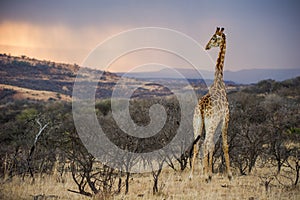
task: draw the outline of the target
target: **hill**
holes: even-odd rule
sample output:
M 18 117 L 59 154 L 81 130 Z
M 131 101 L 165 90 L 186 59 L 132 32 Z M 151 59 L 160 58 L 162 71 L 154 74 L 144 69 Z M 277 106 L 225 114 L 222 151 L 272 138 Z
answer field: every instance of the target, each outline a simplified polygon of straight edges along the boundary
M 283 81 L 263 80 L 256 84 L 246 85 L 238 90 L 228 92 L 230 115 L 228 138 L 231 163 L 234 178 L 230 183 L 224 175 L 225 164 L 223 156 L 221 140 L 217 138 L 214 152 L 213 181 L 207 184 L 201 174 L 200 159 L 198 160 L 194 177 L 191 181 L 188 177 L 190 171 L 188 154 L 186 148 L 190 141 L 173 136 L 185 121 L 180 109 L 180 105 L 175 98 L 147 99 L 136 99 L 130 103 L 130 115 L 135 124 L 142 126 L 149 124 L 150 119 L 148 110 L 155 102 L 163 106 L 168 116 L 165 125 L 154 137 L 142 138 L 132 137 L 119 127 L 111 111 L 110 100 L 99 100 L 95 106 L 96 114 L 99 124 L 107 137 L 119 148 L 131 152 L 137 153 L 154 151 L 167 145 L 176 138 L 181 157 L 174 151 L 166 152 L 167 157 L 162 160 L 163 169 L 141 174 L 135 173 L 121 173 L 118 169 L 102 163 L 87 151 L 75 126 L 70 98 L 72 86 L 78 69 L 77 65 L 61 64 L 21 57 L 2 55 L 0 69 L 1 77 L 0 108 L 0 180 L 2 184 L 0 188 L 0 199 L 92 199 L 104 199 L 108 198 L 121 199 L 196 199 L 200 197 L 204 199 L 299 199 L 299 183 L 300 167 L 299 158 L 300 136 L 300 113 L 299 109 L 300 95 L 300 77 Z M 127 78 L 124 86 L 141 86 L 135 91 L 136 98 L 147 97 L 147 95 L 167 95 L 171 93 L 156 82 L 169 81 L 175 86 L 183 80 L 154 79 L 153 83 Z M 96 96 L 104 98 L 101 88 L 109 92 L 120 77 L 107 71 L 99 83 L 99 90 Z M 124 159 L 124 167 L 141 166 L 151 162 L 141 156 L 141 160 L 121 155 Z M 105 150 L 105 154 L 115 162 L 119 154 L 116 150 L 100 146 Z M 204 84 L 204 80 L 189 80 L 191 85 L 199 88 Z M 192 125 L 184 129 L 185 135 L 192 134 Z M 158 154 L 155 164 L 166 154 Z M 97 143 L 99 138 L 92 137 Z M 83 127 L 91 124 L 87 121 Z
M 8 98 L 8 93 L 12 93 L 19 98 L 27 98 L 31 100 L 40 100 L 46 98 L 41 97 L 46 90 L 50 100 L 55 100 L 60 99 L 67 100 L 71 99 L 73 85 L 75 80 L 77 71 L 79 70 L 79 66 L 75 64 L 71 64 L 57 63 L 49 61 L 43 61 L 32 58 L 29 58 L 25 56 L 17 57 L 4 54 L 0 54 L 0 69 L 1 81 L 0 79 L 2 97 Z M 102 90 L 101 94 L 104 99 L 108 94 L 103 91 L 110 90 L 109 83 L 115 83 L 119 77 L 114 74 L 106 72 L 103 75 L 102 84 L 98 87 Z M 91 69 L 85 68 L 90 72 L 97 71 Z M 21 92 L 21 88 L 23 88 L 23 92 Z M 24 95 L 24 90 L 27 95 Z
M 4 54 L 0 54 L 0 73 L 1 77 L 0 82 L 0 101 L 10 101 L 18 99 L 37 100 L 41 100 L 45 101 L 50 100 L 60 100 L 71 101 L 73 86 L 78 71 L 80 67 L 75 64 L 67 64 L 29 58 L 25 56 L 17 57 Z M 137 89 L 132 96 L 135 98 L 142 98 L 155 95 L 158 96 L 163 96 L 172 94 L 171 92 L 161 85 L 151 85 L 151 83 L 146 81 L 140 81 L 130 78 L 126 78 L 122 77 L 124 87 L 136 87 Z M 113 88 L 121 77 L 113 73 L 108 72 L 104 72 L 100 80 L 94 80 L 99 81 L 96 93 L 96 98 L 101 99 L 105 99 L 111 97 Z M 83 68 L 91 74 L 101 73 L 101 71 L 88 68 Z M 84 77 L 89 79 L 94 77 Z
M 0 101 L 3 102 L 26 99 L 24 100 L 53 101 L 58 100 L 71 101 L 72 92 L 77 73 L 80 68 L 77 64 L 71 64 L 59 63 L 43 60 L 39 60 L 25 56 L 16 57 L 5 54 L 0 54 Z M 186 83 L 185 81 L 174 77 L 178 77 L 178 74 L 173 76 L 174 72 L 167 69 L 165 69 L 158 72 L 136 73 L 116 73 L 104 72 L 100 80 L 94 80 L 99 83 L 96 93 L 96 99 L 105 99 L 110 98 L 115 86 L 121 78 L 124 90 L 131 88 L 135 88 L 134 93 L 130 96 L 133 98 L 145 98 L 157 96 L 167 96 L 172 95 L 174 91 L 171 91 L 163 85 L 172 85 L 173 89 L 178 90 L 182 90 L 182 84 Z M 187 78 L 189 82 L 198 94 L 203 94 L 207 92 L 207 85 L 212 84 L 213 73 L 208 71 L 200 71 L 200 75 L 193 70 L 189 69 L 175 69 Z M 268 77 L 265 70 L 243 70 L 245 71 L 233 72 L 225 71 L 224 75 L 226 80 L 234 80 L 240 83 L 248 83 Z M 289 77 L 296 76 L 300 70 L 295 69 L 293 70 L 277 70 L 269 71 L 270 75 L 275 81 L 284 77 Z M 228 92 L 239 90 L 241 86 L 232 81 L 225 81 Z M 83 68 L 91 74 L 96 74 L 102 71 L 87 68 Z

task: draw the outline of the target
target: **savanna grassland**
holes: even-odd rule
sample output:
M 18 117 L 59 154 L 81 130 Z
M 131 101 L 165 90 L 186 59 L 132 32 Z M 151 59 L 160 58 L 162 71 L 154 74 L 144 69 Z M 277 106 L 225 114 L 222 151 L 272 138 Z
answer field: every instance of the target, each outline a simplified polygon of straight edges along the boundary
M 120 194 L 105 195 L 97 194 L 93 197 L 89 197 L 68 191 L 77 189 L 76 185 L 69 175 L 64 175 L 64 182 L 59 182 L 55 176 L 51 175 L 40 178 L 32 185 L 31 179 L 22 180 L 21 178 L 17 177 L 10 181 L 5 182 L 1 187 L 1 199 L 17 199 L 24 200 L 36 198 L 37 199 L 72 199 L 77 200 L 100 199 L 188 199 L 237 199 L 259 199 L 263 200 L 272 199 L 283 199 L 296 200 L 300 198 L 300 191 L 299 187 L 289 186 L 280 184 L 277 180 L 273 179 L 266 190 L 265 182 L 267 179 L 262 178 L 265 173 L 257 170 L 252 174 L 247 176 L 235 175 L 231 182 L 220 174 L 215 174 L 211 183 L 206 183 L 201 175 L 194 175 L 193 179 L 189 180 L 188 176 L 189 174 L 188 170 L 181 172 L 176 172 L 172 170 L 167 169 L 163 170 L 159 182 L 159 192 L 154 195 L 152 191 L 153 183 L 152 173 L 132 175 L 129 182 L 130 188 L 128 193 L 124 195 L 124 187 Z M 197 169 L 195 173 L 200 172 Z
M 182 156 L 174 155 L 174 159 L 163 158 L 159 164 L 165 167 L 146 173 L 137 174 L 122 172 L 103 164 L 87 151 L 78 134 L 73 121 L 71 97 L 72 87 L 78 66 L 59 64 L 22 57 L 18 58 L 2 55 L 0 73 L 5 77 L 0 81 L 0 199 L 146 199 L 245 199 L 249 200 L 260 199 L 300 199 L 300 90 L 300 77 L 280 82 L 266 80 L 250 85 L 231 85 L 228 94 L 231 115 L 228 133 L 229 151 L 234 180 L 230 181 L 226 178 L 221 139 L 217 138 L 213 164 L 213 180 L 208 184 L 202 175 L 200 157 L 197 161 L 195 173 L 193 179 L 189 180 L 191 150 L 189 141 L 177 144 Z M 111 95 L 111 91 L 118 76 L 106 72 L 106 77 L 98 95 L 105 94 L 104 98 L 98 98 L 95 107 L 96 115 L 103 129 L 114 143 L 121 148 L 136 152 L 140 152 L 165 145 L 176 131 L 180 123 L 180 108 L 178 102 L 165 88 L 146 83 L 147 88 L 142 88 L 135 95 L 146 91 L 148 95 L 130 100 L 130 114 L 134 122 L 140 125 L 147 125 L 149 121 L 149 107 L 158 103 L 165 107 L 167 118 L 166 125 L 154 139 L 144 142 L 124 135 L 113 119 L 111 108 L 111 102 L 107 96 Z M 139 164 L 134 160 L 128 160 L 122 166 L 127 168 Z M 151 90 L 160 92 L 153 98 L 149 97 Z M 186 129 L 187 133 L 192 133 L 192 127 Z M 135 84 L 134 80 L 127 79 L 128 83 Z M 24 66 L 26 73 L 20 73 Z M 133 144 L 141 144 L 138 148 Z M 204 89 L 199 95 L 205 93 Z M 196 90 L 201 90 L 200 85 Z

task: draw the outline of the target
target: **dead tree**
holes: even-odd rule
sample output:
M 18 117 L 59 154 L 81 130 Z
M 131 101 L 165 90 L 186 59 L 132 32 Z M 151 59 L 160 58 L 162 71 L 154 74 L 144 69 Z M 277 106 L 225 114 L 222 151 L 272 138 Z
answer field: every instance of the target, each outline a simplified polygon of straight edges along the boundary
M 154 183 L 153 186 L 153 194 L 155 194 L 159 192 L 158 185 L 158 181 L 160 173 L 161 175 L 162 168 L 164 161 L 165 160 L 161 161 L 159 164 L 158 162 L 159 166 L 158 170 L 153 170 L 152 173 Z
M 33 170 L 32 167 L 32 159 L 34 152 L 35 151 L 37 142 L 44 129 L 48 126 L 48 123 L 44 125 L 42 125 L 40 121 L 38 120 L 40 119 L 36 119 L 37 124 L 38 122 L 39 128 L 39 132 L 36 134 L 35 139 L 32 146 L 31 147 L 28 158 L 27 159 L 27 165 L 28 169 L 27 171 L 29 172 L 33 182 L 35 181 L 34 176 Z M 24 175 L 23 178 L 24 180 Z

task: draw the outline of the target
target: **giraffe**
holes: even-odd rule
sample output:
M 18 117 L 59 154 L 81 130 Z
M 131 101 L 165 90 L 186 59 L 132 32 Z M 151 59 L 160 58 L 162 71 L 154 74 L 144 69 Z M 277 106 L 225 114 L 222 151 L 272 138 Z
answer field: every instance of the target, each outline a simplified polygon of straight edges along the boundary
M 216 139 L 218 126 L 221 125 L 223 148 L 226 166 L 227 174 L 230 181 L 232 177 L 230 167 L 230 163 L 228 151 L 227 133 L 229 118 L 229 104 L 227 98 L 224 81 L 223 80 L 223 74 L 224 60 L 226 48 L 226 37 L 223 32 L 224 28 L 217 27 L 216 31 L 211 38 L 205 48 L 207 50 L 211 49 L 211 47 L 219 47 L 220 51 L 219 52 L 215 69 L 214 81 L 209 90 L 207 94 L 202 97 L 195 108 L 194 113 L 193 124 L 195 141 L 193 145 L 193 154 L 191 166 L 190 179 L 192 178 L 194 167 L 194 163 L 198 153 L 199 144 L 198 142 L 204 128 L 205 131 L 205 138 L 203 144 L 203 158 L 204 174 L 207 182 L 211 181 L 212 175 L 212 166 L 213 152 L 215 147 L 214 138 Z

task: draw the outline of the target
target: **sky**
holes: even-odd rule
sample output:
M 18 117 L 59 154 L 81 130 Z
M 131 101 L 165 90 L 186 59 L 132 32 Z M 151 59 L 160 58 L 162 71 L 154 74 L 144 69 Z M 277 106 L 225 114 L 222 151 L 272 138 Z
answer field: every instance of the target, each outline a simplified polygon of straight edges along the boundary
M 204 47 L 218 25 L 224 27 L 227 37 L 227 47 L 225 63 L 225 68 L 232 71 L 256 68 L 266 68 L 275 69 L 300 68 L 299 60 L 300 36 L 299 15 L 300 4 L 299 0 L 254 0 L 250 1 L 242 0 L 153 0 L 56 0 L 49 1 L 31 0 L 25 1 L 4 0 L 0 1 L 0 53 L 9 53 L 16 56 L 23 55 L 40 59 L 68 63 L 82 64 L 84 60 L 95 47 L 108 38 L 123 31 L 135 28 L 148 27 L 159 27 L 171 29 L 181 32 L 192 38 Z M 126 71 L 129 67 L 151 62 L 160 62 L 162 52 L 152 52 L 142 51 L 132 55 L 128 55 L 127 59 L 117 61 L 111 71 Z M 217 51 L 210 51 L 209 55 L 215 60 L 217 55 Z M 172 59 L 167 55 L 168 59 L 174 61 L 169 64 L 171 65 L 179 59 Z

